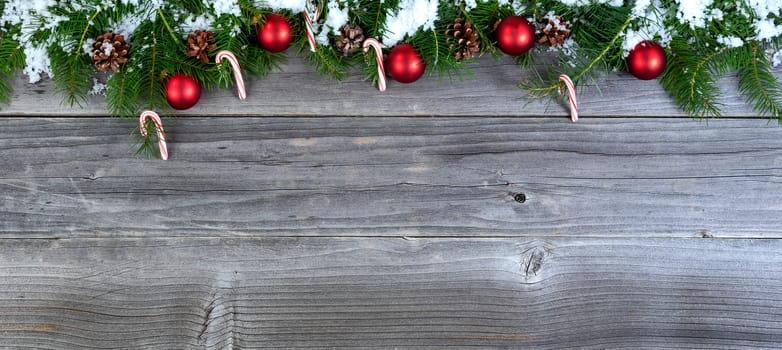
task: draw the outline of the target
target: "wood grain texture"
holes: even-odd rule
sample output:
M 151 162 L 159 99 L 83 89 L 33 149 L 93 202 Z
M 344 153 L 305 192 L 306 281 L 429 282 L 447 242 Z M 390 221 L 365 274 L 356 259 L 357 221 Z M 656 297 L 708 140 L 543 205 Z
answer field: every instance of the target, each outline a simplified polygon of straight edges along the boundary
M 585 119 L 574 125 L 566 119 L 508 118 L 182 118 L 167 124 L 172 159 L 167 162 L 134 159 L 128 152 L 133 122 L 108 119 L 28 118 L 0 119 L 0 237 L 212 236 L 469 236 L 748 237 L 779 238 L 782 234 L 782 161 L 780 127 L 762 120 L 728 119 L 701 123 L 688 119 Z M 517 203 L 513 196 L 524 192 L 527 202 Z
M 638 348 L 775 348 L 782 342 L 782 253 L 782 242 L 775 240 L 663 239 L 470 239 L 256 238 L 214 239 L 181 238 L 175 239 L 108 239 L 0 240 L 0 348 L 125 349 L 374 348 L 419 347 L 575 349 Z
M 252 79 L 247 82 L 248 99 L 242 102 L 237 99 L 233 89 L 206 92 L 197 106 L 177 114 L 191 116 L 433 116 L 546 116 L 567 117 L 566 102 L 559 100 L 525 98 L 526 93 L 516 86 L 528 74 L 507 58 L 496 60 L 486 57 L 471 67 L 475 77 L 467 77 L 464 83 L 456 80 L 451 84 L 447 77 L 442 81 L 435 76 L 427 77 L 413 84 L 389 83 L 388 90 L 382 93 L 363 80 L 360 72 L 356 72 L 341 83 L 325 80 L 299 58 L 294 56 L 278 71 L 261 80 Z M 637 117 L 686 116 L 656 81 L 640 81 L 625 73 L 612 73 L 593 82 L 583 82 L 579 94 L 579 111 L 584 116 L 632 116 Z M 62 98 L 53 94 L 51 81 L 45 80 L 36 84 L 26 84 L 26 77 L 20 76 L 16 82 L 10 106 L 0 106 L 0 116 L 107 116 L 103 97 L 92 97 L 83 108 L 63 106 L 60 102 Z M 746 117 L 757 116 L 738 93 L 736 75 L 728 75 L 717 84 L 723 93 L 719 100 L 725 116 Z M 782 79 L 782 65 L 774 71 Z

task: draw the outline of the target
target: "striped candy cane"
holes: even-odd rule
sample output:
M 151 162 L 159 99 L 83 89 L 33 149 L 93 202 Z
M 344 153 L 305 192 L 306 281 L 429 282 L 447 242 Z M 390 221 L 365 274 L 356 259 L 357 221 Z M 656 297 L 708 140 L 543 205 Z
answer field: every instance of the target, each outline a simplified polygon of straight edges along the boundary
M 306 33 L 310 48 L 311 52 L 315 52 L 317 43 L 316 42 L 313 27 L 314 23 L 318 21 L 321 11 L 320 5 L 316 7 L 310 1 L 306 1 L 304 10 Z M 315 7 L 314 12 L 312 7 Z
M 562 81 L 567 89 L 570 105 L 571 118 L 572 122 L 578 122 L 578 111 L 575 88 L 573 83 L 569 76 L 562 74 L 559 76 L 559 80 Z M 561 84 L 559 90 L 561 95 L 565 94 L 564 88 Z
M 237 59 L 234 54 L 226 50 L 218 52 L 215 58 L 217 64 L 221 64 L 223 59 L 228 59 L 230 65 L 231 65 L 234 76 L 236 81 L 239 99 L 242 100 L 246 99 L 246 92 L 245 87 L 241 73 L 241 70 Z
M 386 91 L 386 76 L 383 63 L 383 57 L 382 48 L 385 48 L 380 42 L 373 38 L 368 38 L 364 40 L 362 47 L 363 46 L 364 53 L 368 52 L 370 45 L 375 51 L 378 69 L 378 85 L 379 91 Z
M 158 114 L 153 111 L 148 110 L 141 113 L 139 121 L 139 127 L 141 134 L 145 137 L 147 137 L 146 121 L 148 118 L 152 119 L 157 131 L 158 142 L 160 150 L 160 155 L 162 160 L 167 160 L 168 158 L 167 144 L 166 143 L 165 134 L 162 126 L 162 122 Z

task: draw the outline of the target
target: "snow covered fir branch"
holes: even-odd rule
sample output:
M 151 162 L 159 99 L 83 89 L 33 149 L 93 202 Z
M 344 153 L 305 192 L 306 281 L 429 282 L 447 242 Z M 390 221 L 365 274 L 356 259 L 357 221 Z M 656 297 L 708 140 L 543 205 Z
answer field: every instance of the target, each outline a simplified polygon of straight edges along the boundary
M 23 72 L 32 84 L 47 76 L 69 104 L 82 104 L 90 94 L 105 94 L 110 115 L 126 117 L 137 116 L 143 110 L 185 109 L 197 103 L 201 89 L 228 88 L 237 83 L 228 64 L 217 63 L 214 55 L 225 50 L 232 52 L 245 73 L 266 79 L 286 58 L 286 53 L 300 55 L 322 75 L 337 80 L 347 77 L 358 65 L 367 79 L 384 89 L 384 75 L 401 82 L 412 83 L 426 73 L 463 78 L 476 57 L 512 55 L 527 74 L 518 86 L 536 96 L 554 95 L 560 86 L 559 74 L 567 74 L 578 85 L 604 71 L 628 71 L 640 79 L 658 79 L 680 107 L 694 117 L 720 116 L 719 90 L 714 84 L 724 74 L 739 74 L 739 89 L 758 114 L 782 119 L 782 88 L 771 70 L 782 63 L 782 0 L 558 0 L 525 1 L 515 0 L 130 0 L 4 0 L 0 2 L 0 101 L 8 102 L 12 78 Z M 148 121 L 147 128 L 154 130 L 154 122 Z M 152 145 L 146 138 L 140 144 Z

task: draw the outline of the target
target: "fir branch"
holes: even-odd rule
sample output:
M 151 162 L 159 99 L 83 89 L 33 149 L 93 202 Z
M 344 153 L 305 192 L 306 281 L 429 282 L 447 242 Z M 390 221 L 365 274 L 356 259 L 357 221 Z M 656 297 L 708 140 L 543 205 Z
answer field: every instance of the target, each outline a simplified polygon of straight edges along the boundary
M 382 1 L 374 0 L 356 0 L 359 11 L 351 12 L 354 16 L 352 19 L 353 22 L 358 24 L 364 31 L 367 37 L 375 38 L 381 41 L 382 32 L 386 29 L 385 24 L 389 10 L 395 9 L 399 6 L 400 0 L 386 0 Z
M 691 116 L 704 117 L 721 115 L 717 100 L 720 94 L 719 90 L 715 85 L 716 80 L 725 73 L 729 65 L 729 57 L 733 57 L 734 63 L 740 65 L 741 55 L 737 55 L 742 48 L 723 48 L 708 54 L 701 53 L 689 43 L 689 39 L 684 37 L 677 37 L 672 40 L 667 67 L 660 81 L 663 87 L 675 100 L 680 107 Z
M 107 106 L 112 116 L 119 117 L 134 117 L 137 111 L 137 109 L 130 92 L 128 84 L 129 80 L 129 73 L 127 68 L 123 68 L 117 73 L 113 74 L 107 83 L 107 92 L 106 96 L 107 102 Z
M 749 46 L 752 56 L 751 62 L 746 67 L 739 69 L 739 90 L 746 98 L 748 102 L 753 105 L 754 110 L 762 115 L 769 115 L 777 119 L 782 123 L 782 88 L 774 75 L 772 71 L 772 66 L 765 54 L 759 54 L 759 46 L 757 42 L 753 42 L 744 46 Z
M 0 31 L 0 102 L 4 103 L 8 103 L 10 99 L 10 95 L 12 91 L 12 86 L 10 80 L 14 77 L 14 73 L 21 67 L 24 61 L 24 55 L 23 51 L 19 46 L 19 42 L 13 38 L 14 34 L 18 32 L 19 28 L 15 27 L 8 30 Z
M 151 51 L 150 56 L 151 61 L 148 67 L 149 68 L 148 77 L 149 75 L 148 84 L 149 88 L 147 101 L 149 110 L 154 110 L 155 106 L 155 92 L 156 90 L 155 85 L 157 82 L 156 76 L 157 76 L 156 68 L 158 48 L 157 42 L 157 38 L 155 32 L 150 33 L 153 37 L 152 41 L 153 43 L 150 48 Z
M 304 43 L 298 42 L 299 52 L 306 52 L 306 61 L 310 64 L 316 67 L 316 71 L 325 77 L 337 80 L 341 80 L 346 77 L 352 65 L 352 61 L 346 58 L 335 50 L 318 45 L 315 52 L 310 51 L 308 43 Z
M 156 140 L 151 136 L 153 135 L 157 136 L 156 126 L 151 119 L 147 119 L 144 126 L 146 130 L 146 135 L 142 135 L 137 126 L 132 133 L 136 135 L 136 140 L 132 148 L 136 150 L 133 153 L 136 158 L 142 156 L 147 159 L 158 158 L 160 157 L 160 150 Z
M 437 32 L 434 28 L 430 31 L 432 32 L 433 40 L 435 47 L 435 52 L 437 52 L 438 54 L 437 56 L 435 56 L 433 64 L 436 66 L 437 66 L 439 61 L 439 44 L 437 36 Z
M 716 67 L 720 65 L 715 62 L 715 58 L 720 57 L 731 48 L 725 47 L 714 52 L 714 53 L 707 55 L 700 60 L 693 69 L 689 70 L 692 73 L 686 72 L 690 75 L 689 82 L 689 101 L 694 101 L 698 99 L 698 91 L 703 89 L 698 89 L 699 81 L 707 80 L 711 81 L 716 79 L 704 77 L 708 73 L 705 72 L 707 67 Z
M 86 25 L 85 25 L 78 43 L 75 48 L 75 53 L 74 51 L 73 56 L 79 56 L 82 49 L 82 46 L 86 38 L 86 36 L 93 24 L 96 18 L 102 11 L 103 7 L 102 6 L 97 8 L 95 12 L 91 15 Z
M 64 102 L 68 105 L 80 105 L 87 100 L 87 94 L 92 85 L 92 77 L 94 72 L 87 56 L 82 54 L 83 46 L 87 36 L 102 13 L 103 7 L 99 6 L 90 14 L 85 10 L 72 12 L 67 8 L 58 8 L 52 11 L 63 16 L 68 16 L 73 19 L 62 23 L 50 30 L 39 30 L 33 35 L 42 37 L 47 35 L 61 38 L 57 43 L 51 44 L 46 48 L 50 59 L 50 64 L 55 90 L 63 94 Z M 77 43 L 70 51 L 61 45 L 70 43 Z M 42 24 L 46 22 L 46 18 L 39 18 Z
M 584 67 L 579 69 L 571 78 L 575 85 L 580 79 L 593 70 L 596 65 L 604 60 L 607 54 L 619 44 L 619 39 L 623 36 L 625 31 L 632 21 L 632 17 L 628 16 L 622 25 L 615 33 L 611 39 L 595 57 Z M 549 85 L 540 87 L 532 86 L 522 82 L 521 87 L 529 90 L 532 95 L 541 97 L 547 95 L 553 91 L 558 90 L 562 83 L 558 80 Z
M 75 104 L 81 106 L 83 102 L 87 102 L 87 94 L 92 86 L 92 78 L 94 71 L 88 57 L 81 55 L 67 55 L 63 49 L 58 45 L 50 45 L 48 51 L 51 62 L 52 79 L 56 91 L 63 93 L 64 102 L 71 106 Z
M 168 32 L 176 43 L 179 40 L 171 27 L 168 22 L 161 8 L 157 8 L 157 12 L 159 17 L 160 17 Z

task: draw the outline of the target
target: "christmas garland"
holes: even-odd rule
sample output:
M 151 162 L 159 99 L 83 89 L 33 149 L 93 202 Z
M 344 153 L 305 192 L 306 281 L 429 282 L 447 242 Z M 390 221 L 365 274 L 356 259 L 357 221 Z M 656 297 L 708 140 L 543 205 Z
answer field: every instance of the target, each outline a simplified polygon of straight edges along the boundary
M 782 0 L 711 1 L 707 0 L 561 0 L 557 1 L 479 0 L 251 0 L 74 0 L 7 0 L 0 3 L 0 100 L 7 102 L 11 91 L 10 79 L 21 70 L 33 83 L 47 75 L 68 104 L 82 104 L 90 94 L 105 94 L 110 115 L 136 118 L 142 111 L 140 152 L 158 152 L 149 135 L 157 135 L 162 156 L 166 138 L 155 110 L 187 109 L 198 101 L 201 89 L 225 88 L 238 84 L 239 98 L 244 98 L 242 73 L 263 77 L 283 63 L 290 46 L 321 74 L 337 80 L 345 78 L 354 66 L 360 66 L 366 79 L 384 90 L 386 75 L 403 83 L 413 83 L 426 72 L 462 78 L 474 57 L 481 55 L 514 55 L 520 67 L 536 78 L 519 82 L 533 96 L 551 95 L 561 87 L 594 78 L 599 70 L 627 70 L 640 79 L 657 79 L 681 107 L 692 116 L 720 116 L 716 80 L 728 72 L 738 72 L 740 91 L 759 114 L 782 119 L 782 90 L 771 69 L 782 61 Z M 571 90 L 571 103 L 575 111 L 575 99 Z

